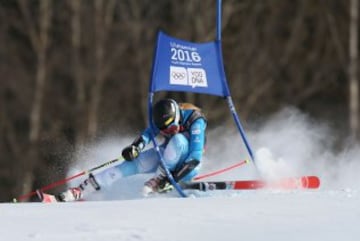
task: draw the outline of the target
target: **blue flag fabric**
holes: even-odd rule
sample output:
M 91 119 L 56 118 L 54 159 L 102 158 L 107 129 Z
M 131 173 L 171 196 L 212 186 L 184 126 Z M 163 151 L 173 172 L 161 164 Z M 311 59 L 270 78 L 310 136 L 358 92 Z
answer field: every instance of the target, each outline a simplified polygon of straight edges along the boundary
M 223 66 L 220 42 L 216 41 L 204 43 L 194 43 L 178 39 L 159 31 L 157 40 L 156 51 L 154 56 L 151 82 L 150 87 L 150 92 L 167 91 L 193 92 L 221 96 L 230 96 L 224 71 Z

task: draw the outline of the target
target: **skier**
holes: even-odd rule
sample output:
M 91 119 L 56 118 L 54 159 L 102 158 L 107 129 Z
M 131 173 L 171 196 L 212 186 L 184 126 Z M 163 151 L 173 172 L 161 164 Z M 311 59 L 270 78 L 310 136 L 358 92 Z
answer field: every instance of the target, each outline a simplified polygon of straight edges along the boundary
M 174 99 L 162 99 L 154 105 L 152 114 L 152 120 L 154 124 L 154 130 L 150 127 L 146 128 L 131 144 L 122 150 L 122 156 L 125 160 L 120 164 L 95 174 L 90 174 L 88 178 L 77 187 L 71 188 L 57 195 L 53 196 L 38 193 L 39 197 L 45 201 L 61 201 L 66 202 L 80 200 L 88 193 L 105 188 L 109 187 L 120 178 L 142 173 L 155 173 L 154 177 L 144 183 L 143 194 L 146 196 L 152 193 L 163 193 L 173 189 L 163 168 L 160 164 L 159 158 L 155 148 L 145 150 L 145 146 L 151 142 L 151 134 L 163 136 L 165 141 L 160 145 L 160 151 L 163 157 L 165 165 L 172 174 L 176 182 L 182 181 L 183 182 L 189 181 L 196 176 L 199 170 L 205 143 L 206 121 L 205 117 L 199 108 L 189 103 L 178 104 Z

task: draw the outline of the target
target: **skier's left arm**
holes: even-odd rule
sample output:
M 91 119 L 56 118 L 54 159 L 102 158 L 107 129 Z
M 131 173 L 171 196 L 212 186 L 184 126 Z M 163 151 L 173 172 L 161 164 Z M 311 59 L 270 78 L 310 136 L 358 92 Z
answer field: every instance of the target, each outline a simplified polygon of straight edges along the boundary
M 189 154 L 187 158 L 184 163 L 175 170 L 174 177 L 176 181 L 180 180 L 193 170 L 200 164 L 204 150 L 205 144 L 206 126 L 206 122 L 204 118 L 200 118 L 195 121 L 192 124 L 189 131 L 190 138 L 189 139 Z
M 185 162 L 188 162 L 195 159 L 196 160 L 201 161 L 204 150 L 205 142 L 206 122 L 203 118 L 200 118 L 195 121 L 192 124 L 189 131 L 190 136 L 189 141 L 189 155 L 186 160 Z

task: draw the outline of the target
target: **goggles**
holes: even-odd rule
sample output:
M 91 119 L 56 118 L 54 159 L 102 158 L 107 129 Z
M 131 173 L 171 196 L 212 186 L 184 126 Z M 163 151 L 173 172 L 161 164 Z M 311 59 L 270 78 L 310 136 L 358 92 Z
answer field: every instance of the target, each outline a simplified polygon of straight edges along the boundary
M 169 125 L 169 126 L 165 128 L 160 130 L 161 134 L 166 135 L 174 135 L 178 133 L 180 129 L 180 126 L 178 125 L 173 124 Z

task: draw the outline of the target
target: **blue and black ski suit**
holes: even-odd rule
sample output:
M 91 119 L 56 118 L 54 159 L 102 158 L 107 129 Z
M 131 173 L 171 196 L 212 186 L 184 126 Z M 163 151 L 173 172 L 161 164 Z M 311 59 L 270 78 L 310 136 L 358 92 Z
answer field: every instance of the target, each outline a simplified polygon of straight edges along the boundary
M 165 136 L 161 134 L 159 130 L 154 130 L 154 136 L 160 135 L 164 137 L 164 142 L 159 146 L 166 166 L 170 171 L 174 171 L 178 167 L 196 159 L 200 164 L 183 178 L 180 180 L 185 181 L 189 181 L 198 174 L 204 150 L 206 135 L 206 130 L 207 124 L 204 116 L 198 109 L 186 109 L 180 108 L 181 117 L 180 120 L 180 132 L 171 136 Z M 120 178 L 142 173 L 157 173 L 160 165 L 160 161 L 155 149 L 151 148 L 149 149 L 145 149 L 138 157 L 131 161 L 125 161 L 118 165 L 103 171 L 94 175 L 98 183 L 102 187 L 109 187 L 113 183 Z M 145 145 L 151 143 L 151 135 L 152 129 L 149 127 L 141 133 L 141 137 L 143 140 Z

